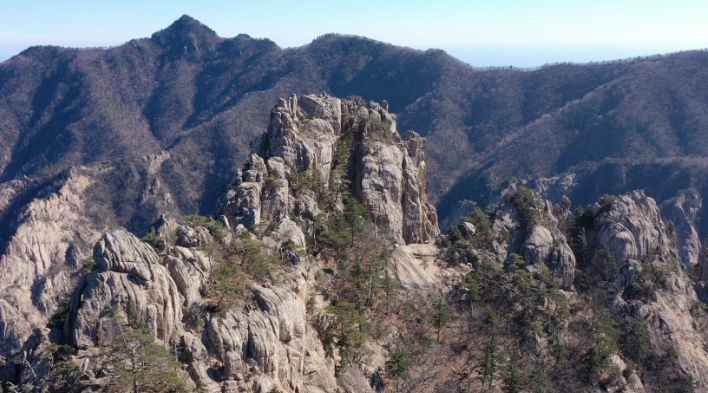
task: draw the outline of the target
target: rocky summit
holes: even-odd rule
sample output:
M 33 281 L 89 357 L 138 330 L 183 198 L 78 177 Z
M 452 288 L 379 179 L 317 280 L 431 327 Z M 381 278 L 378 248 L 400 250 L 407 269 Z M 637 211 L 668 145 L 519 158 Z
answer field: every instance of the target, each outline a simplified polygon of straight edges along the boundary
M 344 100 L 325 95 L 308 95 L 300 97 L 292 96 L 272 111 L 268 132 L 259 137 L 253 145 L 253 152 L 244 169 L 237 174 L 231 189 L 221 197 L 220 209 L 231 225 L 243 224 L 248 227 L 260 224 L 262 220 L 278 222 L 292 214 L 313 218 L 320 214 L 314 194 L 307 192 L 290 194 L 288 179 L 290 173 L 309 173 L 324 186 L 343 187 L 332 175 L 333 169 L 346 173 L 343 181 L 351 184 L 352 192 L 358 200 L 366 206 L 374 222 L 385 229 L 390 239 L 401 244 L 431 242 L 439 233 L 435 208 L 427 201 L 424 145 L 425 139 L 413 131 L 401 136 L 396 129 L 396 117 L 377 103 L 364 104 L 361 99 Z
M 74 168 L 26 206 L 2 257 L 0 377 L 4 391 L 73 392 L 109 391 L 288 392 L 469 392 L 473 391 L 594 392 L 708 392 L 708 338 L 703 327 L 708 323 L 708 293 L 704 281 L 708 258 L 691 219 L 701 205 L 700 197 L 689 192 L 660 206 L 642 191 L 607 196 L 571 212 L 572 176 L 511 184 L 484 209 L 471 201 L 461 202 L 439 232 L 436 210 L 428 201 L 424 138 L 412 130 L 401 136 L 387 102 L 368 102 L 359 97 L 339 98 L 322 93 L 285 98 L 272 108 L 267 129 L 251 143 L 251 154 L 224 186 L 212 216 L 178 215 L 169 209 L 171 196 L 152 177 L 170 156 L 166 153 L 149 156 L 134 165 L 146 177 L 143 201 L 164 208 L 160 222 L 141 238 L 106 221 L 101 228 L 93 216 L 100 208 L 87 195 L 100 173 L 113 173 L 113 166 Z M 5 206 L 17 205 L 26 184 L 19 182 L 0 191 Z

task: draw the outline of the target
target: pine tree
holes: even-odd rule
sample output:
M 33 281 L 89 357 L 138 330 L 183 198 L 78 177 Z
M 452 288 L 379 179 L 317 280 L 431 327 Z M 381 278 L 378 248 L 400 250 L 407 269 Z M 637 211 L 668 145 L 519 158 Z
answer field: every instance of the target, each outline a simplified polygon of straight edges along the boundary
M 403 345 L 399 342 L 390 354 L 389 358 L 386 362 L 386 369 L 388 374 L 396 379 L 396 392 L 399 392 L 399 382 L 401 378 L 405 378 L 408 376 L 408 372 L 412 363 L 409 358 L 408 354 Z
M 498 314 L 493 310 L 487 310 L 485 313 L 483 322 L 488 331 L 488 337 L 483 349 L 483 361 L 481 366 L 482 370 L 482 386 L 484 386 L 485 382 L 489 380 L 489 387 L 491 388 L 494 376 L 498 367 L 498 343 L 496 330 L 499 323 Z
M 523 379 L 518 369 L 518 360 L 516 356 L 512 356 L 511 361 L 507 369 L 507 377 L 504 381 L 504 393 L 520 393 L 523 388 Z
M 444 300 L 442 296 L 439 297 L 436 313 L 433 318 L 433 321 L 437 329 L 437 341 L 440 342 L 440 333 L 442 328 L 452 321 L 452 313 L 447 304 Z
M 131 391 L 135 393 L 157 391 L 186 392 L 184 384 L 178 373 L 181 365 L 174 354 L 161 344 L 155 341 L 154 337 L 145 330 L 144 322 L 137 317 L 138 311 L 132 307 L 127 314 L 130 324 L 124 327 L 115 309 L 109 310 L 118 335 L 109 351 L 106 364 L 109 368 L 112 375 L 111 383 L 108 387 L 109 391 Z

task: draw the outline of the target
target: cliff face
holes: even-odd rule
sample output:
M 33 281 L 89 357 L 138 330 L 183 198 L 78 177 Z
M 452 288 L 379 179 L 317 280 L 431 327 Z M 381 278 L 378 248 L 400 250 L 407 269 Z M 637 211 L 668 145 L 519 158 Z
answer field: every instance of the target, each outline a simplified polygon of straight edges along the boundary
M 672 223 L 678 243 L 679 255 L 689 272 L 693 272 L 699 263 L 701 244 L 698 232 L 697 222 L 703 207 L 701 195 L 697 191 L 689 189 L 687 190 L 679 190 L 677 196 L 665 200 L 661 207 L 661 214 L 663 219 Z M 586 173 L 580 174 L 572 174 L 550 178 L 534 178 L 526 184 L 536 190 L 553 203 L 562 203 L 564 198 L 569 202 L 572 198 L 577 197 L 582 201 L 587 198 L 589 188 L 595 189 L 589 194 L 595 194 L 606 187 L 601 182 L 594 179 Z M 620 190 L 627 185 L 623 184 L 621 186 L 617 185 L 612 190 Z
M 708 299 L 705 283 L 699 281 L 708 259 L 698 248 L 692 218 L 701 201 L 689 194 L 665 204 L 664 211 L 642 191 L 603 197 L 579 215 L 570 212 L 572 177 L 537 182 L 546 197 L 522 186 L 509 188 L 485 213 L 469 202 L 458 210 L 464 221 L 440 236 L 435 210 L 426 199 L 424 139 L 414 132 L 398 135 L 395 116 L 382 104 L 314 95 L 287 98 L 272 110 L 268 130 L 252 144 L 251 156 L 224 190 L 213 218 L 192 216 L 175 220 L 166 215 L 142 241 L 124 229 L 107 231 L 88 224 L 86 216 L 100 210 L 91 197 L 96 180 L 117 169 L 103 166 L 77 169 L 23 211 L 1 260 L 0 313 L 4 333 L 0 379 L 24 388 L 60 392 L 124 385 L 120 368 L 148 362 L 155 370 L 173 363 L 160 379 L 184 381 L 187 389 L 212 392 L 335 392 L 411 391 L 420 392 L 504 391 L 517 376 L 528 391 L 644 392 L 667 388 L 682 392 L 694 383 L 696 391 L 708 390 L 708 337 L 701 327 L 708 319 L 698 300 Z M 170 154 L 147 155 L 140 163 L 144 206 L 168 210 L 173 203 L 158 174 Z M 20 182 L 14 190 L 0 188 L 0 207 L 9 212 L 31 185 Z M 155 352 L 139 360 L 141 346 Z M 96 242 L 90 255 L 85 245 Z
M 14 375 L 27 374 L 32 379 L 30 370 L 23 366 L 23 357 L 42 348 L 60 335 L 61 327 L 51 321 L 55 314 L 65 311 L 69 299 L 77 286 L 81 284 L 81 269 L 86 269 L 92 254 L 92 247 L 105 231 L 112 227 L 129 224 L 130 220 L 120 223 L 109 207 L 125 198 L 136 199 L 141 207 L 137 212 L 125 204 L 126 211 L 156 221 L 161 213 L 169 215 L 174 209 L 172 198 L 155 175 L 167 155 L 161 154 L 148 156 L 136 161 L 71 168 L 48 181 L 41 181 L 31 178 L 5 183 L 0 188 L 0 219 L 4 225 L 0 231 L 0 323 L 0 379 L 14 380 Z M 116 181 L 138 185 L 140 192 L 135 194 L 131 192 L 112 194 L 105 193 L 105 181 L 109 178 Z
M 210 274 L 214 267 L 211 259 L 204 251 L 176 246 L 167 254 L 159 255 L 149 246 L 125 231 L 117 230 L 104 235 L 94 248 L 95 269 L 76 290 L 65 329 L 78 350 L 77 361 L 83 371 L 101 383 L 109 383 L 99 375 L 105 359 L 96 349 L 120 342 L 122 333 L 138 320 L 144 323 L 148 332 L 167 347 L 176 348 L 194 382 L 201 381 L 209 391 L 224 392 L 256 391 L 265 393 L 276 383 L 290 391 L 313 392 L 332 392 L 336 387 L 332 360 L 325 357 L 323 347 L 313 328 L 307 324 L 305 301 L 310 290 L 306 271 L 296 271 L 277 286 L 251 286 L 253 302 L 244 310 L 233 309 L 217 315 L 199 313 L 207 301 Z
M 677 197 L 666 201 L 662 205 L 662 219 L 669 221 L 674 225 L 681 259 L 686 265 L 690 272 L 695 272 L 698 265 L 701 252 L 701 243 L 696 226 L 696 222 L 703 204 L 700 194 L 696 192 L 686 191 L 680 193 Z
M 17 225 L 13 235 L 5 244 L 5 252 L 0 258 L 0 325 L 0 354 L 7 356 L 21 350 L 29 337 L 40 331 L 57 308 L 59 300 L 72 291 L 78 280 L 77 270 L 82 266 L 83 251 L 79 244 L 93 243 L 98 235 L 85 216 L 85 205 L 81 196 L 91 184 L 91 179 L 72 171 L 54 193 L 45 199 L 36 199 L 27 205 L 17 219 Z
M 605 196 L 578 215 L 571 213 L 568 186 L 572 186 L 572 177 L 536 181 L 535 186 L 558 203 L 543 200 L 541 195 L 524 187 L 511 187 L 490 214 L 491 235 L 485 233 L 474 213 L 458 226 L 454 237 L 473 244 L 472 253 L 463 254 L 464 246 L 458 241 L 453 259 L 482 266 L 484 258 L 490 258 L 511 273 L 520 268 L 540 280 L 546 267 L 575 311 L 571 314 L 570 321 L 555 343 L 547 338 L 536 339 L 535 350 L 562 343 L 583 354 L 578 359 L 584 362 L 596 355 L 608 342 L 591 344 L 598 336 L 583 345 L 582 333 L 573 328 L 575 323 L 590 324 L 594 335 L 617 335 L 605 356 L 608 366 L 601 366 L 595 378 L 608 389 L 636 392 L 653 391 L 674 381 L 689 377 L 695 391 L 707 391 L 708 381 L 705 377 L 708 360 L 705 344 L 708 338 L 702 328 L 705 318 L 697 302 L 707 299 L 704 280 L 705 250 L 698 261 L 697 238 L 691 219 L 693 212 L 700 207 L 700 197 L 687 194 L 666 203 L 664 213 L 654 200 L 640 190 L 617 196 Z M 644 355 L 637 355 L 638 347 L 631 344 L 641 335 L 636 326 L 646 326 Z M 595 318 L 603 312 L 612 314 L 610 325 L 620 328 L 603 329 Z M 675 374 L 669 376 L 650 371 L 658 364 Z M 513 297 L 518 288 L 505 288 L 506 296 Z M 488 252 L 481 251 L 479 245 L 488 240 Z M 622 372 L 622 376 L 611 376 L 613 367 Z M 677 391 L 693 391 L 683 387 L 673 387 Z M 639 369 L 637 373 L 629 372 L 631 365 Z M 519 302 L 510 307 L 520 309 L 523 303 Z M 510 311 L 509 318 L 518 318 L 518 314 Z M 546 363 L 551 370 L 554 362 Z M 583 370 L 576 374 L 582 379 Z M 581 389 L 577 386 L 565 389 Z M 530 315 L 522 313 L 524 319 Z
M 572 290 L 575 275 L 576 261 L 575 256 L 568 244 L 565 236 L 559 227 L 559 218 L 555 217 L 552 211 L 550 203 L 538 198 L 537 205 L 526 208 L 537 209 L 538 219 L 528 223 L 523 223 L 520 214 L 520 206 L 516 206 L 512 201 L 507 201 L 499 206 L 495 212 L 492 229 L 497 233 L 505 233 L 500 242 L 494 243 L 494 252 L 496 259 L 505 264 L 513 263 L 513 254 L 521 256 L 526 264 L 530 266 L 541 264 L 549 266 L 560 287 L 566 290 Z M 560 214 L 561 219 L 565 218 Z
M 614 282 L 615 292 L 612 301 L 612 307 L 619 314 L 639 317 L 646 321 L 651 331 L 652 348 L 674 348 L 680 369 L 692 376 L 701 392 L 708 387 L 708 353 L 705 349 L 706 337 L 694 321 L 691 308 L 698 299 L 691 278 L 682 264 L 676 242 L 676 234 L 671 226 L 662 220 L 660 209 L 652 198 L 647 197 L 642 191 L 636 191 L 619 197 L 609 205 L 594 204 L 592 208 L 593 224 L 589 236 L 591 242 L 596 242 L 597 247 L 607 250 L 612 255 L 612 259 L 620 268 L 620 277 Z M 643 275 L 647 276 L 652 271 L 666 272 L 658 276 L 653 284 L 656 289 L 654 300 L 637 300 L 632 287 Z M 593 263 L 601 263 L 602 253 L 595 253 Z
M 375 223 L 386 228 L 392 241 L 404 244 L 428 242 L 439 234 L 435 209 L 427 202 L 424 146 L 425 140 L 413 131 L 401 137 L 396 129 L 396 117 L 379 104 L 374 103 L 366 104 L 357 99 L 344 100 L 323 95 L 313 96 L 291 97 L 272 110 L 268 131 L 256 140 L 252 147 L 253 152 L 247 166 L 240 172 L 232 186 L 221 198 L 220 209 L 232 226 L 240 224 L 251 227 L 265 221 L 277 222 L 292 213 L 314 218 L 319 211 L 312 194 L 293 195 L 289 193 L 288 177 L 307 175 L 319 182 L 324 189 L 342 187 L 344 182 L 351 182 L 355 198 L 366 206 Z M 333 170 L 340 171 L 335 179 L 332 175 Z
M 335 376 L 339 355 L 323 345 L 319 324 L 332 324 L 316 283 L 323 261 L 304 254 L 314 228 L 305 223 L 317 221 L 325 209 L 344 210 L 345 198 L 354 198 L 366 208 L 360 212 L 383 228 L 381 237 L 402 244 L 392 255 L 389 270 L 409 290 L 434 291 L 441 285 L 438 267 L 423 268 L 439 255 L 434 244 L 414 244 L 432 241 L 438 234 L 436 213 L 425 197 L 424 139 L 412 132 L 403 137 L 396 132 L 395 117 L 379 105 L 322 96 L 292 97 L 273 110 L 269 129 L 254 143 L 251 157 L 221 198 L 217 216 L 226 227 L 217 239 L 213 227 L 176 226 L 168 219 L 162 219 L 159 236 L 175 233 L 162 247 L 154 248 L 124 230 L 108 231 L 94 246 L 91 259 L 85 248 L 71 260 L 77 265 L 58 276 L 43 296 L 57 298 L 74 291 L 64 311 L 65 323 L 50 330 L 41 329 L 56 312 L 57 302 L 47 301 L 48 307 L 32 314 L 33 306 L 13 301 L 30 285 L 36 285 L 42 270 L 62 263 L 62 257 L 77 234 L 61 232 L 47 221 L 59 221 L 69 229 L 76 228 L 95 209 L 86 190 L 102 168 L 87 168 L 69 179 L 56 195 L 36 203 L 54 208 L 31 208 L 34 215 L 47 211 L 55 218 L 40 220 L 41 226 L 32 228 L 30 218 L 20 225 L 7 250 L 22 263 L 5 260 L 6 277 L 25 278 L 25 286 L 17 285 L 14 299 L 8 288 L 3 316 L 8 321 L 4 352 L 18 358 L 5 363 L 7 373 L 21 373 L 20 384 L 57 390 L 56 386 L 42 381 L 58 358 L 51 345 L 66 344 L 76 349 L 72 362 L 85 380 L 98 385 L 112 384 L 114 357 L 105 348 L 119 347 L 137 326 L 180 357 L 190 378 L 187 386 L 215 392 L 270 391 L 271 387 L 300 392 L 367 391 L 371 375 L 378 375 L 384 362 L 380 357 Z M 241 283 L 233 282 L 240 290 L 235 304 L 223 307 L 222 272 L 230 254 L 213 251 L 216 243 L 238 254 L 252 236 L 242 226 L 257 232 L 262 255 L 274 254 L 293 265 L 270 278 L 258 275 Z M 161 189 L 158 171 L 170 154 L 146 156 L 143 164 L 147 182 L 141 199 L 171 205 L 170 194 Z M 41 238 L 40 246 L 19 248 L 21 238 Z M 85 225 L 87 243 L 97 236 L 97 230 Z M 6 198 L 10 205 L 15 195 L 7 191 Z M 308 312 L 308 302 L 320 305 Z

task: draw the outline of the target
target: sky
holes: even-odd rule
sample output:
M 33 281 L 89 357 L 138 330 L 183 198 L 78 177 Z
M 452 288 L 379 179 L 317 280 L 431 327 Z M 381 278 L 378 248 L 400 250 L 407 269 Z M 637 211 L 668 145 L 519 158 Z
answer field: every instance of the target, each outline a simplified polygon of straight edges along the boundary
M 232 37 L 244 33 L 254 37 L 271 39 L 282 47 L 295 47 L 307 44 L 320 35 L 332 32 L 359 35 L 394 44 L 418 49 L 439 48 L 474 66 L 504 66 L 533 67 L 556 62 L 584 62 L 609 60 L 708 47 L 708 33 L 704 19 L 708 12 L 708 1 L 704 0 L 448 0 L 421 1 L 417 0 L 290 0 L 250 1 L 124 0 L 119 1 L 53 0 L 0 0 L 0 62 L 33 45 L 56 45 L 76 47 L 119 45 L 134 38 L 146 37 L 168 26 L 183 14 L 188 14 L 213 29 L 222 37 Z

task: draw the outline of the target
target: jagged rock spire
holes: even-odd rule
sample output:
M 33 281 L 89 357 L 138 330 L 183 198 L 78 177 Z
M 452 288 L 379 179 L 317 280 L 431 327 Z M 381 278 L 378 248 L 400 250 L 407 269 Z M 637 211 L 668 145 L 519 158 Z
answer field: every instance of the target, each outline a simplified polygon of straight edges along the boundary
M 373 222 L 386 229 L 392 240 L 401 243 L 420 243 L 429 241 L 439 234 L 435 208 L 427 202 L 424 145 L 426 140 L 412 131 L 402 137 L 396 129 L 396 117 L 377 103 L 366 103 L 360 99 L 340 99 L 323 94 L 317 95 L 293 96 L 281 100 L 281 104 L 272 110 L 269 129 L 255 141 L 246 171 L 220 199 L 220 212 L 230 219 L 230 224 L 252 226 L 264 221 L 278 221 L 291 213 L 313 217 L 318 214 L 317 203 L 311 194 L 294 195 L 290 192 L 286 174 L 290 172 L 308 172 L 320 179 L 324 187 L 328 186 L 335 165 L 343 163 L 335 160 L 346 160 L 346 178 L 351 182 L 353 195 L 368 208 Z M 348 150 L 344 153 L 337 152 L 337 148 Z

